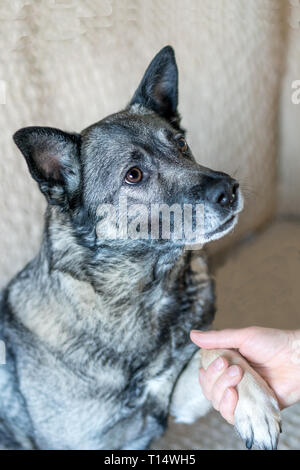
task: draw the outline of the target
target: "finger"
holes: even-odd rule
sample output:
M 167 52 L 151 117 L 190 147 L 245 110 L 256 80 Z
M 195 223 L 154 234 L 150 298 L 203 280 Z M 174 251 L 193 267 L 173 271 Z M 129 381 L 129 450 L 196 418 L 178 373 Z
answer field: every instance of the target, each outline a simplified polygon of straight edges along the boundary
M 191 330 L 190 337 L 193 342 L 199 346 L 206 349 L 223 348 L 235 348 L 239 349 L 242 345 L 249 337 L 251 333 L 251 328 L 244 328 L 240 329 L 227 329 L 219 331 L 206 331 L 206 332 L 195 330 Z
M 206 370 L 200 368 L 199 375 L 199 380 L 204 394 L 208 400 L 211 400 L 213 386 L 218 379 L 223 373 L 228 366 L 228 362 L 224 357 L 220 357 L 213 361 Z
M 243 371 L 240 367 L 236 365 L 232 365 L 224 371 L 224 372 L 218 379 L 215 383 L 212 389 L 211 394 L 211 400 L 213 405 L 216 410 L 220 410 L 220 404 L 223 396 L 225 392 L 228 388 L 237 386 L 241 380 L 243 375 Z
M 226 421 L 230 424 L 234 425 L 234 415 L 235 411 L 238 401 L 238 393 L 236 389 L 231 387 L 226 390 L 221 400 L 219 409 L 220 413 Z

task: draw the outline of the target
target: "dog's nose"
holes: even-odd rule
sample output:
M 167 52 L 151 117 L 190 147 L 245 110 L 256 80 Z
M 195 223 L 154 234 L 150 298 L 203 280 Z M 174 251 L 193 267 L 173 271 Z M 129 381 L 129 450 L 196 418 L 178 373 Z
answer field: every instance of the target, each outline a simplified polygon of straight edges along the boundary
M 237 196 L 237 192 L 239 185 L 236 180 L 229 177 L 228 178 L 224 178 L 218 181 L 214 184 L 209 187 L 207 191 L 206 196 L 208 201 L 214 204 L 220 205 L 220 206 L 225 208 L 230 206 L 235 200 Z

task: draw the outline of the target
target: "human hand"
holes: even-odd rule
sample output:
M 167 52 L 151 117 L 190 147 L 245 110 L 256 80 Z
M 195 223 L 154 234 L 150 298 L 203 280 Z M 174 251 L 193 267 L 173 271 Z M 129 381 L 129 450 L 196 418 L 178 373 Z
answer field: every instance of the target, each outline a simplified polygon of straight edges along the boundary
M 273 390 L 282 409 L 295 403 L 300 400 L 300 331 L 288 331 L 257 327 L 252 327 L 236 330 L 210 331 L 207 332 L 191 331 L 191 338 L 193 342 L 204 349 L 235 348 L 244 356 L 253 368 L 267 383 Z M 211 364 L 206 371 L 200 368 L 199 378 L 203 391 L 207 398 L 212 401 L 213 405 L 229 423 L 234 424 L 234 411 L 238 401 L 238 394 L 235 387 L 241 380 L 243 373 L 242 369 L 236 365 L 230 367 L 226 358 L 219 358 Z M 234 371 L 237 375 L 231 375 Z

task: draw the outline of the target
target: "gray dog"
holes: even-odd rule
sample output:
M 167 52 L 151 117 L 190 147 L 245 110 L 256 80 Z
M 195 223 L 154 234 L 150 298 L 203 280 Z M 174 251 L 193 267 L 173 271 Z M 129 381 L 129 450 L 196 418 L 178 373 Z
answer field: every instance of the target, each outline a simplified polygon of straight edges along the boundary
M 208 329 L 214 317 L 214 292 L 203 251 L 186 250 L 187 236 L 164 238 L 160 227 L 155 239 L 144 234 L 152 228 L 151 222 L 137 225 L 136 237 L 112 237 L 114 219 L 99 215 L 99 207 L 118 207 L 120 198 L 126 198 L 129 213 L 133 205 L 148 206 L 163 202 L 166 206 L 199 204 L 205 207 L 201 243 L 222 237 L 234 227 L 243 204 L 238 183 L 226 174 L 213 171 L 197 164 L 186 142 L 177 110 L 178 92 L 178 75 L 173 49 L 168 46 L 161 50 L 151 63 L 127 108 L 98 122 L 78 134 L 45 127 L 29 127 L 18 131 L 13 138 L 25 158 L 30 172 L 48 201 L 43 239 L 39 254 L 15 277 L 1 294 L 0 337 L 6 344 L 6 364 L 0 367 L 0 442 L 2 447 L 18 449 L 144 449 L 165 430 L 169 413 L 182 422 L 191 422 L 206 413 L 210 406 L 202 394 L 196 375 L 201 362 L 204 368 L 220 353 L 230 356 L 230 351 L 209 351 L 201 355 L 189 338 L 190 329 Z M 276 448 L 280 423 L 278 406 L 267 386 L 246 367 L 239 389 L 239 402 L 235 415 L 235 426 L 248 447 Z M 174 218 L 170 217 L 170 228 L 175 228 Z M 190 221 L 195 227 L 195 212 Z

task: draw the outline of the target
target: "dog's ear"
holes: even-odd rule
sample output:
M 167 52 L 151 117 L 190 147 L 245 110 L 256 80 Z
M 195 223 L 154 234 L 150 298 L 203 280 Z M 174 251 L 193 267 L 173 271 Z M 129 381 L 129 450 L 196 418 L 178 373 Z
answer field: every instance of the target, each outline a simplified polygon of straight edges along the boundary
M 140 104 L 154 111 L 165 118 L 178 127 L 179 116 L 177 112 L 178 100 L 178 71 L 173 48 L 170 46 L 166 46 L 156 55 L 148 67 L 141 82 L 132 99 L 129 105 Z
M 73 197 L 80 182 L 80 165 L 79 161 L 80 143 L 80 135 L 67 133 L 55 128 L 43 127 L 26 127 L 16 132 L 13 136 L 14 141 L 24 156 L 28 165 L 31 175 L 38 183 L 41 190 L 45 195 L 49 203 L 56 204 L 62 204 Z

